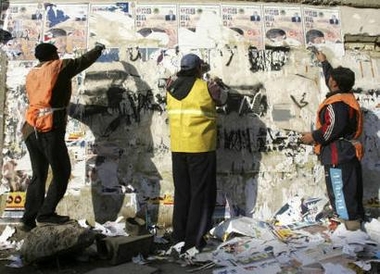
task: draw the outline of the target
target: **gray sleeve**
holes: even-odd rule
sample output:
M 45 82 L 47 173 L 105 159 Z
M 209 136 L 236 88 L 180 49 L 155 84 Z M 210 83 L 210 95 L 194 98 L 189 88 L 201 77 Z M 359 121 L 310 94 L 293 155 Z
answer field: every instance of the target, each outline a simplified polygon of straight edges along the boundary
M 214 81 L 209 81 L 208 84 L 208 89 L 211 96 L 217 106 L 222 106 L 226 104 L 228 96 L 228 90 L 227 90 L 223 88 Z

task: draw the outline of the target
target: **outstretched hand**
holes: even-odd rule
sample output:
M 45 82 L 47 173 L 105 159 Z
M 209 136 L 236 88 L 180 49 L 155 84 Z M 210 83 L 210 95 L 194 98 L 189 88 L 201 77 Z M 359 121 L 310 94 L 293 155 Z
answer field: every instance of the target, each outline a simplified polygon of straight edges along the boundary
M 105 45 L 99 42 L 96 42 L 95 45 L 95 47 L 99 47 L 102 51 L 103 50 L 106 48 Z
M 326 55 L 320 51 L 317 51 L 315 54 L 316 57 L 319 62 L 322 62 L 326 60 Z
M 314 143 L 314 140 L 312 135 L 311 132 L 304 132 L 300 134 L 302 134 L 302 135 L 300 139 L 303 144 L 305 144 L 309 145 Z

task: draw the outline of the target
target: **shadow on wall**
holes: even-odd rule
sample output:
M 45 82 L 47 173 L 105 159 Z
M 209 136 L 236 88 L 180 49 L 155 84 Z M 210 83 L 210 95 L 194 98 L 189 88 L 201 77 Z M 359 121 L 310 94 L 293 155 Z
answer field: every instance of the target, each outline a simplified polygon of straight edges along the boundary
M 71 117 L 80 121 L 88 126 L 94 136 L 93 141 L 88 141 L 86 155 L 86 183 L 91 185 L 92 199 L 96 223 L 102 223 L 109 221 L 114 221 L 124 210 L 123 205 L 126 197 L 125 193 L 136 193 L 137 200 L 132 201 L 135 207 L 132 211 L 144 219 L 149 205 L 147 201 L 153 196 L 158 197 L 160 193 L 160 187 L 159 183 L 161 176 L 151 159 L 153 158 L 153 141 L 151 133 L 151 120 L 153 112 L 150 110 L 146 111 L 146 101 L 150 100 L 151 89 L 141 77 L 135 67 L 128 63 L 122 61 L 109 63 L 94 63 L 94 70 L 86 73 L 85 86 L 86 90 L 82 91 L 78 99 L 85 102 L 71 104 L 69 113 Z M 157 223 L 158 207 L 149 208 L 152 223 Z M 141 186 L 145 182 L 151 183 L 151 193 L 141 192 Z M 146 174 L 153 175 L 147 179 Z
M 218 110 L 220 123 L 218 135 L 218 197 L 216 210 L 214 217 L 216 222 L 226 217 L 243 215 L 244 216 L 252 216 L 256 204 L 258 193 L 258 187 L 257 176 L 260 171 L 261 158 L 262 153 L 267 151 L 267 138 L 268 132 L 267 127 L 262 120 L 268 113 L 268 105 L 265 90 L 260 83 L 256 86 L 243 86 L 231 87 L 229 97 L 226 105 Z
M 379 118 L 380 112 L 375 112 L 371 110 L 362 107 L 364 115 L 364 120 L 363 133 L 361 137 L 361 140 L 364 146 L 364 156 L 362 160 L 363 176 L 363 191 L 364 205 L 370 209 L 373 207 L 379 206 L 380 192 L 380 185 L 379 183 L 380 177 L 379 173 L 380 169 L 380 137 L 379 139 L 380 125 Z M 360 104 L 362 105 L 366 102 L 361 101 Z
M 10 2 L 6 0 L 3 1 L 0 1 L 0 26 L 3 27 L 4 23 L 3 13 L 5 16 L 5 12 L 8 10 Z M 9 32 L 3 29 L 0 29 L 0 44 L 6 44 L 8 41 L 12 40 L 12 34 Z M 1 45 L 0 46 L 1 49 Z

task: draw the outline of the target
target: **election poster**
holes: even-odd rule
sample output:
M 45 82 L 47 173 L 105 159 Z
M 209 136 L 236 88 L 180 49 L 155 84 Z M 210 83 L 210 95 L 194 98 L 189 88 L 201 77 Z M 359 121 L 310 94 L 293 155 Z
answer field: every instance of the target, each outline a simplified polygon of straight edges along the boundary
M 293 6 L 276 6 L 264 5 L 263 8 L 264 21 L 265 37 L 265 47 L 299 47 L 304 44 L 303 25 L 303 21 L 301 15 L 301 7 Z
M 140 44 L 142 44 L 147 48 L 157 47 L 172 48 L 176 46 L 178 40 L 177 35 L 178 26 L 177 13 L 177 6 L 174 4 L 137 4 L 135 10 L 136 31 L 138 33 Z
M 235 35 L 238 36 L 238 40 L 240 40 L 259 50 L 264 49 L 263 38 L 263 23 L 261 9 L 261 5 L 239 5 L 225 4 L 221 6 L 221 14 L 223 26 L 229 29 L 234 31 Z
M 131 47 L 135 46 L 136 36 L 134 26 L 134 19 L 132 15 L 131 6 L 129 2 L 116 2 L 118 3 L 96 4 L 92 4 L 90 8 L 89 25 L 89 47 L 91 47 L 97 42 L 105 44 L 108 54 L 104 54 L 99 61 L 105 61 L 109 60 L 113 61 L 117 61 L 118 57 L 118 50 L 121 45 Z
M 86 4 L 79 4 L 65 5 L 49 3 L 44 3 L 44 14 L 45 16 L 43 42 L 53 44 L 57 47 L 60 58 L 71 58 L 87 49 L 88 21 L 88 10 L 89 6 Z
M 5 45 L 0 48 L 5 51 L 10 58 L 10 60 L 34 60 L 34 48 L 40 41 L 43 29 L 43 16 L 44 10 L 42 4 L 13 4 L 12 2 L 4 17 L 4 30 L 11 34 L 10 35 L 9 39 L 5 39 L 4 44 Z
M 215 48 L 222 35 L 222 24 L 220 16 L 220 5 L 204 4 L 194 4 L 182 5 L 179 5 L 179 32 L 178 39 L 180 48 Z
M 306 46 L 314 46 L 321 51 L 324 47 L 329 49 L 339 56 L 343 56 L 344 52 L 343 38 L 341 31 L 341 25 L 339 9 L 335 9 L 331 8 L 327 9 L 322 9 L 311 7 L 303 7 L 303 13 L 305 25 L 305 36 Z

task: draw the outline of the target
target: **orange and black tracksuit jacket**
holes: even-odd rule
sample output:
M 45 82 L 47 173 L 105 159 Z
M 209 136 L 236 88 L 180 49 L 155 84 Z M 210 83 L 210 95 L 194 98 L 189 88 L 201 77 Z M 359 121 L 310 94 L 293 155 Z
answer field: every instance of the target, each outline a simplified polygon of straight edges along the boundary
M 326 98 L 319 107 L 317 115 L 317 130 L 311 132 L 316 143 L 315 150 L 320 159 L 322 164 L 327 165 L 336 165 L 348 162 L 356 157 L 361 160 L 363 153 L 362 147 L 358 139 L 362 132 L 363 126 L 363 119 L 360 107 L 352 92 L 345 93 L 331 92 L 327 94 Z M 322 64 L 330 66 L 329 62 L 325 62 Z M 325 74 L 327 80 L 329 75 Z
M 67 121 L 67 108 L 69 104 L 72 93 L 72 88 L 71 79 L 94 63 L 102 53 L 102 48 L 96 47 L 79 57 L 74 59 L 53 60 L 40 63 L 29 72 L 26 79 L 26 91 L 28 96 L 29 104 L 25 117 L 26 121 L 22 130 L 24 140 L 35 131 L 46 132 L 52 130 L 65 128 Z M 44 110 L 46 114 L 50 110 L 54 110 L 51 116 L 51 125 L 46 125 L 45 121 L 40 124 L 38 122 L 38 116 L 44 116 Z

